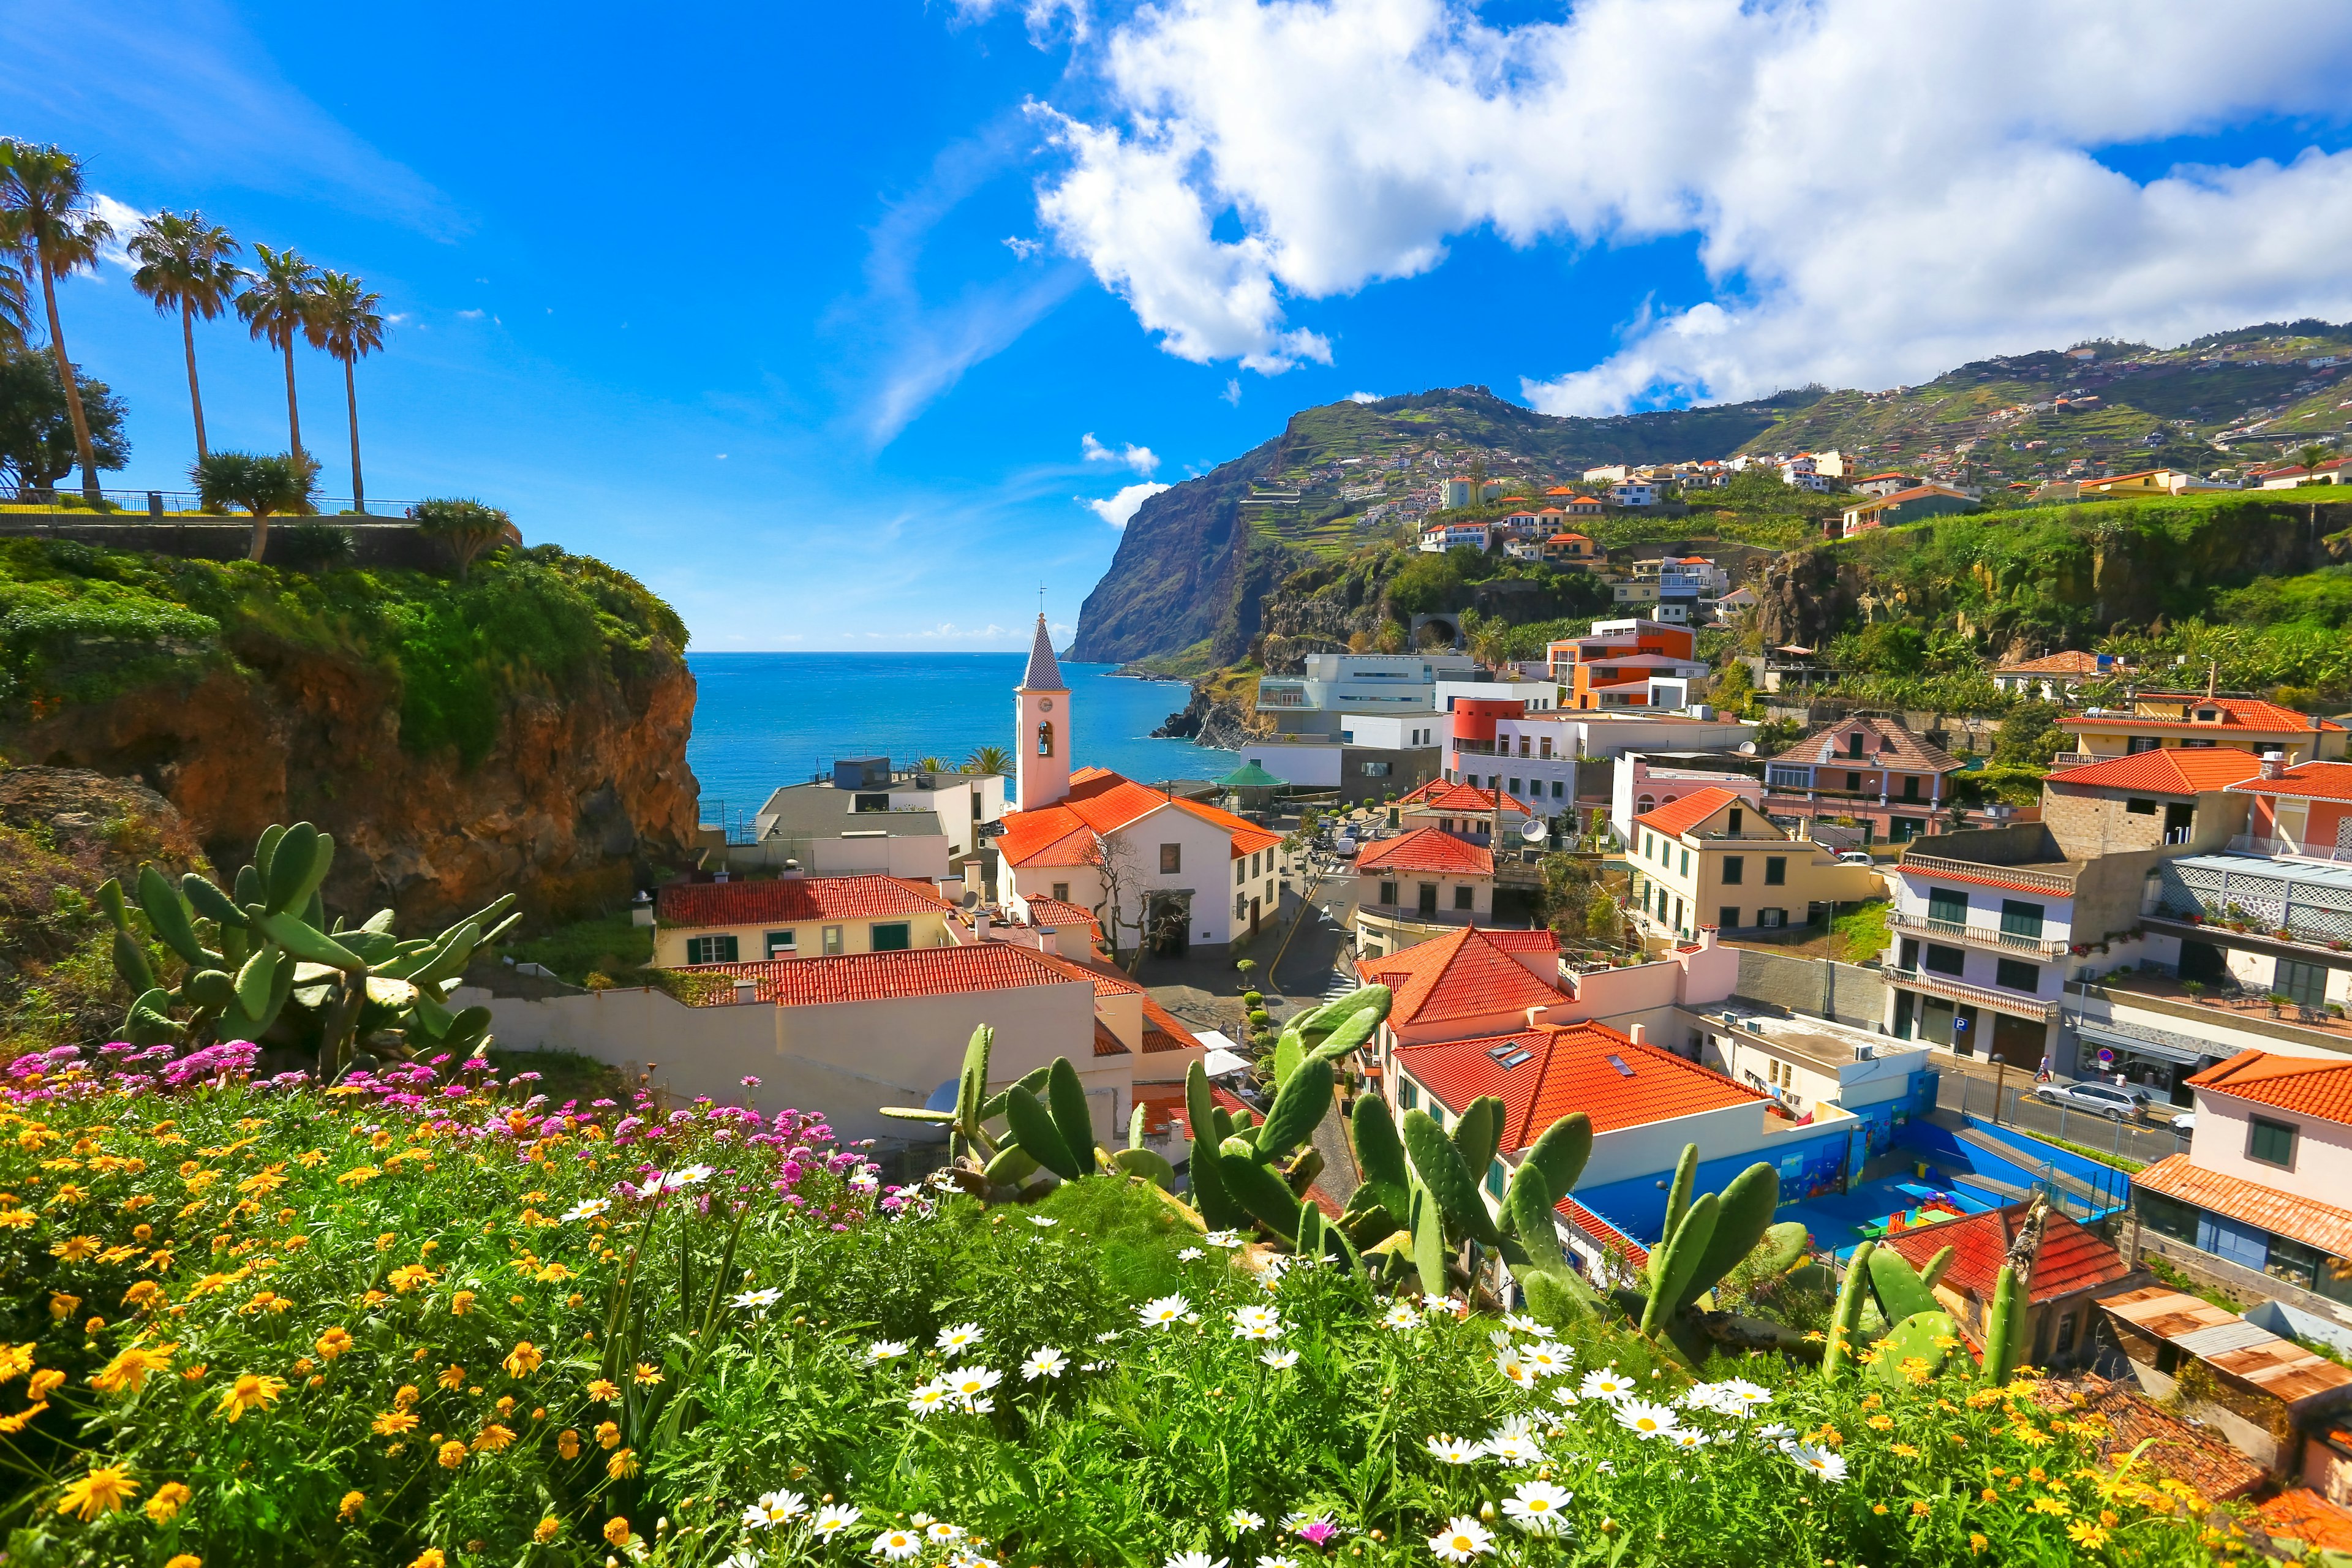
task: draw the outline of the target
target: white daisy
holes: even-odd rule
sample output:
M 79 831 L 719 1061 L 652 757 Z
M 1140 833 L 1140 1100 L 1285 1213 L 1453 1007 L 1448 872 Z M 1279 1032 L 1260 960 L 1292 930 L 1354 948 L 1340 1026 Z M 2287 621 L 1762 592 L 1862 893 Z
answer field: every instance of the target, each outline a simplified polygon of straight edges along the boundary
M 653 1190 L 667 1192 L 678 1190 L 705 1182 L 715 1173 L 712 1167 L 699 1163 L 690 1165 L 655 1179 Z
M 1678 1418 L 1669 1406 L 1628 1397 L 1619 1403 L 1615 1415 L 1619 1424 L 1645 1438 L 1659 1436 L 1672 1432 L 1678 1426 Z
M 1486 1453 L 1505 1465 L 1516 1467 L 1539 1463 L 1544 1458 L 1542 1448 L 1532 1434 L 1525 1431 L 1502 1430 L 1489 1436 L 1482 1446 Z
M 1232 1310 L 1231 1316 L 1235 1338 L 1260 1341 L 1270 1341 L 1280 1337 L 1283 1331 L 1276 1310 L 1262 1305 L 1246 1305 Z
M 1054 1228 L 1059 1222 L 1051 1217 L 1034 1215 L 1027 1216 L 1031 1225 L 1041 1229 Z
M 1444 1316 L 1458 1319 L 1465 1318 L 1468 1310 L 1463 1303 L 1450 1297 L 1424 1298 L 1421 1310 L 1423 1317 L 1432 1321 Z
M 1841 1456 L 1822 1446 L 1799 1443 L 1790 1447 L 1788 1451 L 1792 1460 L 1811 1475 L 1827 1481 L 1842 1481 L 1847 1474 L 1847 1461 Z
M 882 1363 L 905 1355 L 909 1348 L 908 1342 L 882 1340 L 872 1342 L 866 1349 L 866 1355 L 869 1363 Z
M 1616 1399 L 1629 1396 L 1636 1391 L 1635 1380 L 1619 1373 L 1613 1365 L 1604 1369 L 1588 1373 L 1581 1381 L 1579 1393 L 1585 1398 Z
M 877 1537 L 871 1549 L 874 1554 L 890 1561 L 905 1561 L 917 1555 L 922 1548 L 921 1537 L 913 1531 L 903 1530 L 890 1530 Z
M 1786 1447 L 1794 1435 L 1794 1429 L 1785 1424 L 1770 1423 L 1756 1429 L 1754 1436 L 1759 1441 Z
M 1468 1465 L 1482 1458 L 1486 1451 L 1483 1444 L 1447 1436 L 1433 1436 L 1425 1439 L 1425 1447 L 1433 1457 L 1444 1462 L 1455 1465 Z
M 1708 1445 L 1711 1440 L 1705 1433 L 1694 1428 L 1676 1426 L 1666 1433 L 1667 1439 L 1671 1446 L 1685 1450 L 1693 1450 Z
M 1119 1336 L 1119 1332 L 1115 1330 L 1097 1333 L 1095 1337 L 1095 1343 L 1108 1343 L 1116 1341 Z
M 962 1528 L 943 1521 L 932 1521 L 926 1525 L 925 1532 L 929 1539 L 936 1543 L 950 1542 L 961 1538 L 965 1532 Z
M 986 1336 L 977 1324 L 969 1322 L 942 1329 L 935 1338 L 935 1347 L 944 1353 L 954 1354 L 980 1342 Z
M 1565 1528 L 1565 1509 L 1573 1495 L 1549 1481 L 1536 1480 L 1520 1483 L 1501 1505 L 1503 1510 L 1521 1531 L 1533 1534 L 1554 1534 Z
M 1225 1521 L 1228 1529 L 1237 1533 L 1253 1532 L 1263 1529 L 1265 1521 L 1263 1517 L 1248 1510 L 1237 1508 L 1229 1512 Z
M 1474 1516 L 1463 1515 L 1451 1519 L 1442 1531 L 1427 1540 L 1430 1548 L 1436 1556 L 1448 1563 L 1462 1563 L 1491 1552 L 1493 1536 Z
M 1514 1343 L 1513 1337 L 1507 1330 L 1498 1329 L 1488 1331 L 1487 1337 L 1490 1344 L 1498 1349 L 1507 1349 Z
M 1222 1248 L 1237 1248 L 1244 1245 L 1236 1232 L 1229 1230 L 1210 1230 L 1203 1238 L 1208 1246 Z
M 1067 1359 L 1064 1352 L 1054 1347 L 1040 1347 L 1033 1352 L 1023 1364 L 1022 1374 L 1025 1381 L 1034 1381 L 1041 1377 L 1059 1378 L 1067 1364 Z
M 970 1407 L 973 1402 L 1001 1384 L 1003 1373 L 992 1368 L 973 1366 L 956 1369 L 944 1374 L 940 1380 L 949 1389 L 951 1395 Z
M 1571 1406 L 1580 1401 L 1579 1391 L 1571 1384 L 1564 1383 L 1555 1385 L 1551 1395 L 1555 1402 L 1564 1406 Z
M 1517 1356 L 1540 1375 L 1556 1375 L 1568 1373 L 1574 1352 L 1568 1346 L 1554 1342 L 1544 1342 L 1521 1347 Z
M 1150 1301 L 1138 1310 L 1141 1325 L 1148 1328 L 1165 1328 L 1183 1320 L 1191 1310 L 1190 1303 L 1181 1296 L 1171 1295 Z
M 1179 1261 L 1192 1261 L 1200 1259 L 1206 1255 L 1201 1247 L 1187 1247 L 1180 1251 L 1178 1255 Z
M 919 1417 L 926 1417 L 929 1415 L 948 1406 L 953 1400 L 952 1389 L 944 1382 L 935 1380 L 913 1390 L 908 1399 L 908 1408 Z
M 576 1222 L 593 1217 L 605 1212 L 610 1206 L 610 1200 L 604 1198 L 592 1198 L 575 1205 L 562 1216 L 564 1222 Z
M 1295 1366 L 1299 1358 L 1299 1352 L 1295 1349 L 1270 1349 L 1260 1353 L 1259 1358 L 1263 1363 L 1276 1370 L 1286 1370 Z
M 1773 1396 L 1769 1389 L 1742 1379 L 1734 1378 L 1726 1380 L 1715 1385 L 1721 1398 L 1718 1407 L 1727 1414 L 1743 1415 L 1770 1402 Z
M 1515 1354 L 1507 1351 L 1496 1360 L 1497 1371 L 1507 1383 L 1523 1389 L 1531 1388 L 1538 1382 L 1539 1374 Z
M 1212 1559 L 1204 1552 L 1195 1551 L 1171 1554 L 1166 1560 L 1164 1568 L 1227 1568 L 1228 1560 L 1223 1558 Z
M 1380 1320 L 1381 1326 L 1397 1331 L 1408 1331 L 1418 1326 L 1421 1321 L 1420 1313 L 1409 1303 L 1400 1301 L 1391 1305 Z
M 741 1309 L 764 1310 L 774 1305 L 782 1298 L 782 1290 L 774 1287 L 759 1289 L 742 1291 L 730 1299 L 730 1305 Z
M 1546 1326 L 1534 1318 L 1523 1314 L 1507 1313 L 1503 1320 L 1506 1327 L 1515 1332 L 1538 1335 L 1547 1332 Z
M 842 1531 L 856 1524 L 861 1515 L 861 1509 L 852 1506 L 835 1504 L 827 1506 L 818 1512 L 812 1526 L 819 1536 L 828 1540 Z
M 987 1397 L 977 1397 L 966 1401 L 963 1407 L 971 1414 L 984 1415 L 993 1412 L 994 1405 L 992 1398 Z
M 764 1529 L 789 1522 L 806 1511 L 805 1499 L 801 1494 L 786 1490 L 775 1490 L 762 1495 L 754 1505 L 747 1507 L 742 1517 L 742 1523 L 749 1528 Z

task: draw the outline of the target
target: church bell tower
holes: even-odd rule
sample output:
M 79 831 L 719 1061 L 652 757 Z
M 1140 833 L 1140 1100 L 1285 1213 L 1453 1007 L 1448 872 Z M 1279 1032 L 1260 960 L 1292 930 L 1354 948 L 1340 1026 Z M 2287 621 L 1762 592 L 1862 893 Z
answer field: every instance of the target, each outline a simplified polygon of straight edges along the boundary
M 1045 615 L 1039 614 L 1027 667 L 1016 690 L 1015 808 L 1025 812 L 1054 804 L 1067 796 L 1070 768 L 1070 696 L 1052 648 Z

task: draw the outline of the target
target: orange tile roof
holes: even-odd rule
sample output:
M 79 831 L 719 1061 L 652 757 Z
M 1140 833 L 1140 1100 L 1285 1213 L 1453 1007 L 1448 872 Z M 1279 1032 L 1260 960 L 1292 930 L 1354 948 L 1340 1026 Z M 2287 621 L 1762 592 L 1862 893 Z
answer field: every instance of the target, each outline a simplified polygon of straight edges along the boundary
M 2063 728 L 2114 726 L 2129 729 L 2176 729 L 2209 731 L 2216 728 L 2239 727 L 2264 734 L 2308 733 L 2315 728 L 2309 716 L 2260 699 L 2205 698 L 2196 693 L 2164 693 L 2142 692 L 2139 700 L 2179 700 L 2196 707 L 2211 707 L 2221 714 L 2217 721 L 2196 722 L 2188 719 L 2173 720 L 2137 714 L 2068 714 L 2060 721 Z M 2324 719 L 2319 727 L 2341 732 L 2345 726 Z
M 1415 789 L 1399 801 L 1399 805 L 1426 812 L 1456 812 L 1471 814 L 1491 814 L 1496 805 L 1496 792 L 1465 784 L 1450 784 L 1439 778 Z M 1534 816 L 1534 808 L 1507 793 L 1502 799 L 1503 808 Z
M 2217 747 L 2158 748 L 2049 773 L 2047 783 L 2063 785 L 2144 790 L 2151 793 L 2187 795 L 2220 791 L 2259 773 L 2260 759 L 2241 748 Z
M 2298 1487 L 2284 1491 L 2260 1505 L 2266 1531 L 2274 1538 L 2282 1537 L 2301 1542 L 2308 1552 L 2352 1552 L 2352 1513 L 2329 1502 L 2310 1489 Z
M 1956 1253 L 1944 1280 L 1957 1291 L 1980 1301 L 1990 1302 L 2000 1271 L 2028 1205 L 2019 1204 L 1888 1236 L 1880 1245 L 1891 1247 L 1916 1266 L 1923 1266 L 1948 1244 Z M 2115 1248 L 2072 1219 L 2053 1213 L 2049 1218 L 2030 1281 L 2032 1301 L 2040 1304 L 2126 1279 L 2133 1271 Z
M 1554 1209 L 1575 1228 L 1602 1246 L 1622 1247 L 1633 1266 L 1637 1268 L 1645 1268 L 1649 1256 L 1648 1249 L 1570 1196 L 1560 1200 Z
M 2130 1458 L 2137 1471 L 2152 1479 L 2178 1480 L 2212 1501 L 2232 1500 L 2252 1491 L 2268 1480 L 2268 1471 L 2217 1436 L 2164 1411 L 2126 1380 L 2106 1380 L 2091 1373 L 2079 1380 L 2035 1381 L 2031 1395 L 2042 1409 L 2072 1416 L 2093 1412 L 2105 1418 L 2105 1429 L 2095 1435 L 2101 1457 L 2112 1462 Z
M 1490 876 L 1495 868 L 1491 850 L 1434 827 L 1418 828 L 1379 843 L 1358 859 L 1359 871 L 1403 870 Z
M 2352 1257 L 2352 1211 L 2321 1203 L 2315 1199 L 2193 1165 L 2188 1154 L 2174 1154 L 2132 1175 L 2133 1184 L 2326 1250 L 2338 1257 Z
M 2251 778 L 2231 786 L 2231 792 L 2304 799 L 2352 801 L 2352 762 L 2307 762 L 2284 770 L 2279 779 Z
M 1524 1150 L 1561 1117 L 1572 1111 L 1586 1112 L 1598 1134 L 1736 1106 L 1761 1104 L 1768 1097 L 1715 1071 L 1630 1038 L 1598 1023 L 1587 1022 L 1455 1042 L 1400 1047 L 1392 1057 L 1399 1068 L 1458 1113 L 1478 1096 L 1493 1094 L 1505 1101 L 1506 1114 L 1499 1151 Z M 1507 1069 L 1499 1061 L 1520 1051 L 1528 1058 Z M 1610 1058 L 1623 1061 L 1631 1071 L 1620 1072 Z
M 1486 932 L 1474 925 L 1382 957 L 1358 961 L 1357 969 L 1366 982 L 1388 985 L 1394 994 L 1390 1021 L 1396 1026 L 1437 1023 L 1556 1004 L 1567 999 L 1562 992 L 1540 979 Z
M 1730 790 L 1717 786 L 1709 786 L 1637 816 L 1635 822 L 1668 837 L 1678 837 L 1726 805 L 1745 804 L 1745 797 Z
M 1009 813 L 1003 819 L 1004 830 L 995 843 L 1008 863 L 1019 868 L 1087 865 L 1095 835 L 1109 835 L 1164 807 L 1172 807 L 1225 829 L 1232 835 L 1231 855 L 1235 858 L 1279 844 L 1282 837 L 1213 806 L 1169 795 L 1105 769 L 1089 767 L 1072 773 L 1069 794 L 1061 801 L 1032 810 Z
M 827 878 L 793 878 L 761 880 L 677 884 L 661 888 L 656 898 L 656 918 L 664 925 L 704 927 L 786 923 L 944 912 L 951 907 L 928 885 L 879 875 Z
M 1131 1054 L 1098 1016 L 1094 1023 L 1094 1043 L 1093 1055 L 1097 1058 Z
M 1061 929 L 1071 926 L 1084 926 L 1097 942 L 1103 938 L 1097 920 L 1091 912 L 1074 904 L 1046 897 L 1030 896 L 1024 900 L 1032 927 Z
M 694 966 L 689 972 L 753 979 L 759 1000 L 793 1007 L 1069 984 L 1075 978 L 1056 961 L 1032 949 L 992 942 L 979 944 L 786 960 Z
M 2284 1055 L 2250 1048 L 2189 1078 L 2189 1085 L 2278 1109 L 2352 1125 L 2352 1060 L 2336 1057 L 2315 1058 Z
M 1996 674 L 2097 674 L 2101 668 L 2096 655 L 2080 650 L 2065 650 L 2000 668 Z
M 1812 732 L 1769 761 L 1788 763 L 1937 773 L 1958 772 L 1961 764 L 1944 751 L 1917 737 L 1895 720 L 1874 717 L 1855 717 Z M 1859 731 L 1865 736 L 1864 753 L 1859 759 L 1845 755 L 1847 738 Z

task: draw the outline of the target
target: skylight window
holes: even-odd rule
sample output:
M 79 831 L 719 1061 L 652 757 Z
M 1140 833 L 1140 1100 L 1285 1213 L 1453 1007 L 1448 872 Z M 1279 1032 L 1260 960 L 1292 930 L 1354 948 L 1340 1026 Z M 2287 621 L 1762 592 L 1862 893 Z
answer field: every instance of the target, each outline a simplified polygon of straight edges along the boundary
M 1621 1076 L 1631 1079 L 1634 1075 L 1634 1071 L 1619 1054 L 1611 1053 L 1605 1058 Z

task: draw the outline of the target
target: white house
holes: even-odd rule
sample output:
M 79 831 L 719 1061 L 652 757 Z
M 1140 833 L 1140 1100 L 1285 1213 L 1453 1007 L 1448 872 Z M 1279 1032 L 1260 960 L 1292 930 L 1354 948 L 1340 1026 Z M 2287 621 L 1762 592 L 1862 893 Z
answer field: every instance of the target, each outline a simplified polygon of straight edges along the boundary
M 1613 484 L 1610 493 L 1611 501 L 1621 508 L 1646 508 L 1655 505 L 1659 498 L 1657 485 L 1648 482 L 1623 481 Z

